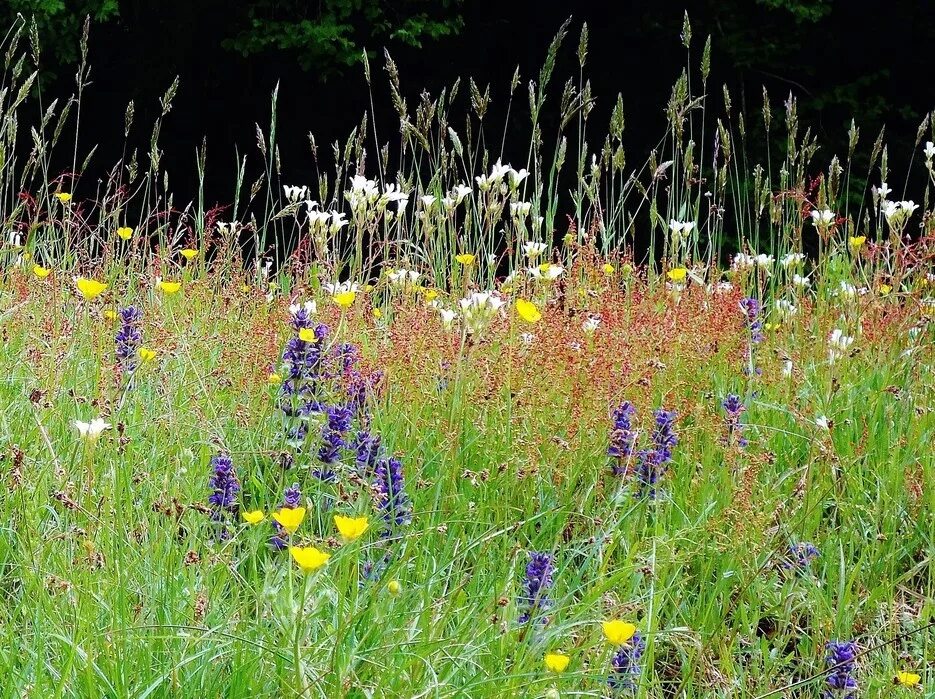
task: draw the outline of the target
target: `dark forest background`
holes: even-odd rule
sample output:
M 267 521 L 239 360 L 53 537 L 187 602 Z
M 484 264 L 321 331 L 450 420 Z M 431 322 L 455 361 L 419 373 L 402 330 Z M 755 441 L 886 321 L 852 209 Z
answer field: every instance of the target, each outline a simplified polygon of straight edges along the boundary
M 919 124 L 935 101 L 930 69 L 935 43 L 935 10 L 928 1 L 802 0 L 657 0 L 653 2 L 486 2 L 451 0 L 5 0 L 0 17 L 9 24 L 17 14 L 36 17 L 42 43 L 41 90 L 46 97 L 72 94 L 83 18 L 92 17 L 89 54 L 92 83 L 83 97 L 81 130 L 83 150 L 99 144 L 92 166 L 101 174 L 121 156 L 126 104 L 135 101 L 136 125 L 130 144 L 146 150 L 150 126 L 159 113 L 159 98 L 177 75 L 181 85 L 162 131 L 163 165 L 172 175 L 178 201 L 194 198 L 196 185 L 195 149 L 206 136 L 208 147 L 206 203 L 229 201 L 233 191 L 235 146 L 256 160 L 256 124 L 269 125 L 271 91 L 279 81 L 278 133 L 285 181 L 313 185 L 309 131 L 321 147 L 345 138 L 370 103 L 360 59 L 362 49 L 370 50 L 376 118 L 382 142 L 393 138 L 398 128 L 383 67 L 382 48 L 388 48 L 400 69 L 404 93 L 412 105 L 423 88 L 435 93 L 458 77 L 473 77 L 482 88 L 489 84 L 494 103 L 488 121 L 500 128 L 513 73 L 518 65 L 522 81 L 513 109 L 506 159 L 522 165 L 530 137 L 525 85 L 536 77 L 554 33 L 569 15 L 574 19 L 551 85 L 554 93 L 578 70 L 576 50 L 581 24 L 587 22 L 590 34 L 587 75 L 597 102 L 591 128 L 604 130 L 618 92 L 623 96 L 629 162 L 643 161 L 665 130 L 664 106 L 687 57 L 679 38 L 686 10 L 691 20 L 695 69 L 707 34 L 713 36 L 712 75 L 708 85 L 720 109 L 722 83 L 729 85 L 735 106 L 745 110 L 751 123 L 762 108 L 762 85 L 767 87 L 777 114 L 790 90 L 798 97 L 801 122 L 817 132 L 822 149 L 815 161 L 823 168 L 834 153 L 844 156 L 851 117 L 857 120 L 866 152 L 885 123 L 892 167 L 897 172 L 914 150 Z M 556 127 L 558 108 L 554 100 L 544 128 Z

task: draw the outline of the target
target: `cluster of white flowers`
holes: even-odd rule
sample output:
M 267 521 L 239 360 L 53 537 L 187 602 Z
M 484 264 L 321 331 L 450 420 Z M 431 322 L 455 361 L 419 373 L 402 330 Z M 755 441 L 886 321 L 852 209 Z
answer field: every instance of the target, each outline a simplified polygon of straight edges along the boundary
M 500 312 L 506 302 L 493 292 L 474 292 L 469 297 L 463 298 L 459 301 L 465 331 L 469 333 L 481 332 Z
M 810 214 L 812 221 L 816 228 L 823 231 L 827 230 L 835 222 L 836 218 L 835 213 L 827 209 L 819 210 L 813 209 Z
M 418 272 L 411 269 L 399 268 L 401 269 L 387 269 L 386 274 L 391 284 L 395 286 L 401 286 L 414 285 L 422 275 Z
M 291 315 L 296 316 L 300 311 L 304 311 L 307 315 L 315 315 L 317 312 L 317 304 L 315 300 L 310 300 L 302 304 L 294 303 L 290 304 L 289 309 Z
M 343 282 L 330 282 L 322 284 L 322 288 L 331 295 L 335 295 L 339 293 L 350 292 L 356 293 L 360 290 L 360 286 L 357 282 L 345 281 Z
M 829 361 L 833 362 L 844 355 L 853 342 L 854 338 L 846 335 L 840 329 L 835 328 L 830 335 L 828 340 L 829 350 Z
M 542 242 L 526 242 L 522 245 L 524 254 L 528 259 L 533 260 L 537 258 L 546 251 L 547 245 Z
M 804 288 L 809 287 L 811 282 L 808 276 L 804 276 L 799 274 L 794 274 L 792 278 L 792 282 L 794 286 L 800 288 Z
M 296 186 L 284 185 L 283 187 L 285 196 L 288 202 L 292 204 L 298 203 L 307 199 L 308 193 L 308 186 Z
M 529 216 L 532 206 L 530 202 L 515 202 L 510 204 L 510 212 L 513 219 L 523 219 Z
M 734 256 L 731 265 L 731 271 L 742 271 L 751 269 L 755 267 L 769 271 L 773 264 L 774 260 L 773 256 L 761 253 L 756 255 L 751 255 L 743 253 L 739 253 Z
M 563 266 L 556 264 L 546 263 L 538 266 L 531 266 L 527 268 L 527 272 L 531 278 L 538 280 L 553 281 L 562 275 L 564 271 Z
M 935 159 L 935 144 L 931 141 L 927 141 L 923 150 L 926 159 L 925 162 L 926 165 L 930 170 L 933 166 L 933 159 Z
M 776 311 L 780 318 L 785 320 L 796 315 L 798 308 L 794 303 L 786 299 L 778 299 L 775 303 Z
M 678 243 L 684 239 L 688 238 L 695 227 L 695 223 L 692 221 L 688 221 L 682 222 L 672 218 L 669 223 L 669 229 L 671 237 L 674 243 Z
M 589 335 L 594 333 L 598 328 L 602 321 L 602 317 L 595 315 L 591 315 L 582 322 L 582 329 L 584 333 Z
M 787 269 L 798 266 L 804 263 L 805 257 L 804 253 L 789 252 L 780 259 L 780 263 L 783 268 Z
M 310 228 L 313 233 L 319 233 L 328 232 L 332 234 L 336 233 L 348 224 L 345 213 L 336 210 L 326 211 L 317 211 L 318 203 L 310 200 L 306 203 L 309 209 L 308 218 Z
M 444 329 L 451 329 L 454 321 L 457 317 L 457 313 L 455 311 L 441 307 L 439 307 L 438 310 Z M 433 301 L 432 304 L 437 303 Z
M 915 204 L 912 200 L 897 201 L 882 200 L 881 206 L 884 217 L 891 229 L 896 229 L 901 230 L 908 221 L 914 211 L 918 209 L 919 205 Z
M 490 176 L 480 175 L 475 178 L 480 190 L 486 192 L 502 185 L 510 190 L 515 191 L 526 178 L 529 174 L 525 168 L 519 170 L 515 170 L 508 164 L 504 166 L 501 162 L 499 158 L 496 163 L 492 166 Z

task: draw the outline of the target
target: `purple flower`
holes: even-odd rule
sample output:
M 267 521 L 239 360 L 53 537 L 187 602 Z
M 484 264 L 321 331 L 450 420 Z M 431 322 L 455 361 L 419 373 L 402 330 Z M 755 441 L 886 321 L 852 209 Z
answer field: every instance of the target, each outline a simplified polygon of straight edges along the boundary
M 142 333 L 140 327 L 142 316 L 141 312 L 134 305 L 119 310 L 120 326 L 115 336 L 115 353 L 123 373 L 128 375 L 136 369 L 137 354 L 142 341 Z
M 274 533 L 270 539 L 270 545 L 277 550 L 283 550 L 288 546 L 289 540 L 289 534 L 280 524 L 271 518 Z M 299 507 L 301 502 L 301 491 L 299 488 L 298 483 L 294 483 L 291 487 L 287 487 L 284 491 L 284 496 L 282 504 L 282 508 L 287 509 L 295 509 Z
M 608 456 L 615 460 L 612 471 L 615 475 L 625 475 L 629 469 L 629 460 L 634 451 L 638 434 L 632 426 L 632 420 L 636 413 L 635 407 L 628 401 L 624 401 L 613 413 L 613 426 L 610 436 L 609 445 L 607 451 Z
M 237 498 L 240 488 L 236 473 L 231 459 L 228 454 L 221 453 L 212 458 L 211 463 L 213 473 L 209 480 L 209 487 L 212 491 L 208 498 L 208 502 L 211 507 L 211 519 L 219 525 L 218 537 L 223 540 L 227 538 L 228 534 L 226 525 L 230 518 L 236 515 L 239 509 Z
M 525 574 L 522 591 L 518 600 L 518 604 L 523 611 L 519 618 L 519 624 L 526 624 L 532 619 L 538 617 L 540 613 L 546 611 L 551 605 L 548 595 L 549 591 L 553 584 L 552 578 L 554 570 L 553 558 L 549 553 L 535 552 L 530 552 Z M 549 622 L 545 616 L 537 620 L 543 624 Z
M 747 446 L 748 442 L 742 435 L 744 427 L 740 420 L 742 413 L 747 409 L 738 395 L 732 394 L 728 394 L 721 404 L 726 414 L 725 419 L 728 431 L 726 436 L 725 443 L 729 445 L 735 440 L 739 447 L 743 448 Z
M 750 342 L 753 344 L 759 344 L 764 338 L 762 333 L 763 327 L 763 321 L 761 315 L 761 308 L 760 303 L 756 298 L 748 297 L 741 300 L 739 304 L 741 310 L 745 315 L 748 328 L 750 335 Z
M 854 676 L 857 651 L 856 643 L 852 641 L 840 641 L 832 640 L 826 646 L 827 650 L 826 665 L 830 672 L 827 676 L 826 683 L 828 688 L 823 694 L 824 699 L 857 699 L 857 682 Z
M 782 567 L 788 569 L 797 569 L 802 570 L 808 567 L 813 560 L 819 557 L 820 554 L 817 548 L 810 542 L 801 542 L 790 545 L 787 558 L 781 563 Z
M 349 446 L 355 453 L 355 462 L 358 470 L 361 476 L 368 477 L 372 476 L 375 467 L 376 461 L 380 453 L 381 443 L 381 437 L 377 434 L 372 434 L 366 430 L 359 430 L 353 441 Z
M 405 491 L 401 462 L 395 458 L 380 458 L 374 470 L 374 477 L 377 500 L 377 508 L 386 524 L 381 538 L 395 538 L 398 528 L 411 522 L 411 503 Z
M 611 672 L 607 680 L 609 688 L 615 693 L 634 693 L 637 687 L 637 682 L 641 671 L 640 660 L 645 648 L 645 642 L 637 630 L 626 644 L 622 645 L 611 658 Z
M 672 457 L 672 448 L 678 444 L 678 436 L 674 429 L 674 424 L 678 413 L 661 408 L 654 411 L 655 424 L 652 435 L 652 445 L 650 449 L 640 451 L 637 455 L 636 477 L 640 485 L 637 495 L 641 496 L 645 494 L 651 498 L 655 497 L 657 481 L 664 473 Z

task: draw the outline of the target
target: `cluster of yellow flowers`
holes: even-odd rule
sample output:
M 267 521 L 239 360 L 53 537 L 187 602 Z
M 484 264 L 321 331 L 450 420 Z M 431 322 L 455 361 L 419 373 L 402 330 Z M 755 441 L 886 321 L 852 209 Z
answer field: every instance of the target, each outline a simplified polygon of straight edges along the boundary
M 637 631 L 637 627 L 631 623 L 615 619 L 602 622 L 602 628 L 604 636 L 607 642 L 614 646 L 622 646 L 631 640 Z M 570 662 L 570 657 L 564 653 L 556 652 L 546 653 L 544 660 L 546 668 L 550 671 L 560 673 L 566 670 Z

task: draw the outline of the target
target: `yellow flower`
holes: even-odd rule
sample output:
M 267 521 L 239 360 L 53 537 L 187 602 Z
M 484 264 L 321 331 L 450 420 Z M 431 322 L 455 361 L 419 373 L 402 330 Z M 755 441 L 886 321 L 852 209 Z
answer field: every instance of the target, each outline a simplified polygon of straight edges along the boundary
M 115 321 L 117 318 L 117 312 L 113 309 L 105 309 L 103 313 L 105 319 L 109 321 Z
M 304 572 L 312 572 L 325 564 L 330 559 L 330 554 L 324 552 L 312 546 L 313 547 L 290 547 L 289 551 L 295 561 Z
M 564 672 L 570 661 L 569 656 L 561 653 L 549 653 L 545 655 L 545 664 L 548 670 L 558 673 Z
M 245 283 L 241 285 L 241 292 L 245 294 L 249 293 L 251 289 L 250 285 Z
M 921 679 L 919 674 L 911 672 L 902 671 L 897 674 L 895 679 L 897 684 L 908 687 L 913 687 L 918 685 Z
M 57 192 L 54 196 L 63 204 L 67 204 L 71 201 L 72 197 L 71 193 L 65 192 Z
M 399 581 L 394 579 L 390 581 L 387 585 L 387 590 L 393 595 L 399 595 L 402 589 L 401 585 Z
M 373 308 L 372 313 L 373 317 L 378 320 L 382 318 L 384 316 L 383 315 L 382 311 L 378 308 Z
M 633 637 L 637 630 L 636 626 L 630 623 L 619 620 L 610 620 L 602 623 L 603 631 L 604 635 L 608 642 L 614 645 L 623 645 Z
M 551 268 L 552 264 L 548 262 L 546 262 L 539 265 L 539 271 L 543 274 L 547 274 Z
M 608 263 L 605 263 L 602 268 L 603 272 L 607 275 L 612 275 L 616 272 L 614 266 Z
M 372 291 L 374 287 L 370 284 L 365 284 L 362 288 L 362 292 L 368 293 Z
M 667 272 L 667 276 L 669 280 L 677 283 L 682 282 L 686 279 L 687 272 L 686 268 L 682 267 L 677 267 L 672 269 Z
M 885 284 L 881 284 L 879 288 L 881 296 L 887 296 L 892 290 L 892 286 Z
M 456 255 L 455 259 L 462 265 L 467 266 L 474 264 L 476 258 L 474 254 L 464 253 Z
M 866 236 L 857 236 L 855 237 L 851 236 L 848 241 L 849 245 L 852 249 L 856 250 L 863 246 L 866 241 Z
M 306 513 L 306 508 L 302 507 L 296 508 L 282 508 L 278 511 L 272 514 L 273 519 L 281 525 L 289 534 L 293 534 L 303 521 Z
M 185 249 L 181 250 L 181 255 L 187 260 L 191 260 L 198 256 L 198 251 L 190 248 Z
M 353 291 L 342 291 L 333 295 L 333 299 L 337 305 L 344 309 L 349 308 L 354 302 L 356 298 L 356 293 Z
M 772 331 L 777 330 L 781 327 L 781 323 L 777 322 L 778 323 L 765 323 L 763 328 L 767 331 Z
M 270 385 L 277 386 L 282 383 L 282 378 L 280 374 L 274 372 L 274 373 L 269 374 L 268 378 L 268 382 Z
M 93 300 L 102 294 L 107 288 L 107 284 L 102 283 L 92 279 L 88 279 L 80 276 L 76 281 L 77 288 L 85 300 Z
M 51 270 L 43 267 L 37 264 L 33 265 L 33 272 L 35 276 L 39 279 L 43 279 L 47 278 L 50 274 Z
M 542 317 L 541 313 L 536 306 L 532 302 L 522 299 L 518 299 L 515 305 L 518 315 L 525 321 L 529 323 L 537 323 Z
M 298 336 L 301 341 L 306 342 L 316 342 L 316 336 L 313 328 L 303 328 L 299 330 Z
M 26 251 L 27 252 L 23 252 L 21 256 L 23 261 L 27 262 L 31 260 L 32 256 L 30 252 Z
M 119 237 L 124 240 L 128 240 L 132 237 L 133 233 L 133 228 L 129 227 L 120 227 L 115 231 Z
M 438 297 L 438 291 L 435 289 L 426 289 L 424 292 L 424 296 L 426 301 L 430 302 L 434 300 Z
M 145 347 L 139 347 L 138 353 L 140 360 L 144 363 L 151 361 L 156 358 L 156 352 Z
M 343 538 L 349 541 L 357 540 L 369 527 L 367 516 L 355 518 L 338 515 L 334 515 L 334 521 L 336 526 Z
M 250 524 L 257 524 L 264 520 L 265 516 L 262 510 L 255 510 L 253 511 L 243 511 L 242 516 L 245 521 Z
M 164 294 L 171 295 L 177 293 L 181 288 L 181 282 L 173 282 L 161 280 L 157 282 L 157 286 Z

